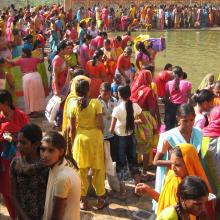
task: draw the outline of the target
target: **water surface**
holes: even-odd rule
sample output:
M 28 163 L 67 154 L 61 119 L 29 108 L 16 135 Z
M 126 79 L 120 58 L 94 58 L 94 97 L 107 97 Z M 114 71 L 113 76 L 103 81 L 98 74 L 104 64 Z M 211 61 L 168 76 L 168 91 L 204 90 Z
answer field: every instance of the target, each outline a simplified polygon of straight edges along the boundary
M 158 37 L 163 36 L 166 38 L 167 48 L 164 52 L 158 53 L 156 60 L 156 68 L 157 72 L 162 69 L 166 63 L 170 63 L 181 66 L 188 75 L 188 79 L 193 83 L 193 88 L 196 89 L 205 75 L 209 73 L 215 74 L 217 77 L 220 72 L 220 30 L 180 30 L 178 31 L 152 32 L 150 34 L 151 37 Z

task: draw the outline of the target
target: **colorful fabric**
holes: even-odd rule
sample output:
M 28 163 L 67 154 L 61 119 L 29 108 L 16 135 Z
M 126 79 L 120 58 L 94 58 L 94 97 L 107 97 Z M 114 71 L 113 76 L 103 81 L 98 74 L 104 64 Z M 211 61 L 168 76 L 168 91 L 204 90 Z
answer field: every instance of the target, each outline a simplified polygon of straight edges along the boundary
M 145 70 L 143 70 L 139 72 L 137 77 L 133 82 L 131 86 L 131 98 L 132 102 L 135 102 L 139 104 L 142 108 L 146 110 L 155 109 L 156 107 L 156 101 L 153 96 L 153 92 L 151 88 L 152 77 L 150 72 Z
M 175 174 L 173 170 L 169 170 L 166 177 L 164 186 L 162 191 L 159 196 L 157 213 L 158 216 L 161 212 L 163 210 L 167 207 L 174 205 L 178 202 L 177 195 L 176 197 L 177 189 L 179 184 L 183 180 L 179 177 L 175 176 Z M 197 176 L 204 180 L 208 187 L 209 187 L 209 191 L 211 192 L 211 189 L 206 175 L 204 171 L 199 158 L 198 153 L 195 148 L 192 144 L 179 144 L 180 149 L 182 154 L 185 165 L 189 176 Z M 190 220 L 195 219 L 196 219 L 195 216 L 190 216 Z
M 97 62 L 93 67 L 92 61 L 88 61 L 85 68 L 87 72 L 88 72 L 91 79 L 90 90 L 90 97 L 93 98 L 97 98 L 99 94 L 100 86 L 103 81 L 102 77 L 107 74 L 105 72 L 105 67 L 103 63 L 101 62 Z
M 161 152 L 161 150 L 163 147 L 164 141 L 168 141 L 169 145 L 173 148 L 177 145 L 187 143 L 186 141 L 180 132 L 178 127 L 176 127 L 164 133 L 161 133 L 159 139 L 157 147 L 157 150 Z M 167 170 L 167 168 L 166 167 L 158 166 L 156 172 L 155 190 L 159 193 L 160 193 L 162 189 L 164 184 L 164 180 L 166 176 Z M 201 129 L 193 128 L 192 130 L 190 142 L 197 150 L 199 152 L 201 147 L 202 137 L 202 132 L 199 130 Z M 168 152 L 166 152 L 163 158 L 163 160 L 168 160 L 169 156 Z M 155 201 L 154 200 L 154 205 L 153 209 L 155 210 L 157 205 Z
M 154 134 L 157 129 L 157 123 L 154 117 L 147 111 L 143 111 L 144 116 L 147 121 L 147 123 L 145 124 L 137 124 L 135 128 L 135 136 L 137 143 L 137 152 L 140 154 L 146 154 L 151 152 L 152 148 L 157 141 L 156 139 L 158 139 L 158 135 Z
M 220 106 L 217 106 L 213 108 L 210 114 L 210 118 L 209 122 L 210 121 L 208 126 L 203 129 L 203 135 L 207 137 L 219 137 L 220 135 Z
M 199 90 L 206 89 L 210 86 L 211 82 L 210 84 L 210 79 L 215 76 L 212 74 L 207 74 L 203 79 L 201 83 L 198 88 Z
M 170 101 L 175 104 L 179 104 L 186 103 L 187 101 L 188 96 L 188 92 L 191 90 L 192 86 L 193 85 L 189 82 L 185 80 L 180 80 L 179 85 L 179 89 L 177 90 L 175 90 L 175 80 L 172 80 L 167 82 L 165 88 L 166 86 L 166 91 L 168 91 L 170 96 Z
M 170 207 L 165 208 L 156 219 L 157 220 L 179 220 L 178 215 L 174 206 L 170 206 Z
M 202 164 L 210 183 L 212 189 L 214 194 L 218 197 L 216 198 L 220 198 L 220 156 L 219 158 L 220 152 L 220 138 L 218 137 L 214 138 L 208 137 L 203 137 L 203 139 L 201 149 L 201 154 Z
M 37 69 L 37 65 L 42 61 L 38 58 L 31 57 L 29 58 L 20 58 L 14 61 L 13 60 L 14 65 L 20 66 L 21 70 L 23 74 L 31 72 L 35 72 Z
M 97 124 L 96 119 L 97 114 L 102 114 L 102 106 L 99 101 L 95 99 L 91 99 L 87 107 L 82 110 L 79 109 L 77 102 L 77 100 L 73 103 L 72 108 L 71 115 L 76 121 L 76 135 L 74 140 L 73 149 L 73 156 L 76 161 L 79 168 L 90 168 L 99 170 L 104 168 L 104 154 L 103 135 L 101 130 L 97 128 Z
M 4 132 L 5 133 L 9 133 L 13 135 L 15 135 L 19 132 L 21 128 L 29 122 L 29 120 L 26 114 L 20 110 L 15 108 L 12 120 L 2 123 L 0 123 L 0 140 L 1 144 L 0 149 L 0 155 L 2 152 L 6 142 L 3 137 Z M 0 156 L 0 166 L 4 169 L 1 169 L 0 174 L 0 191 L 2 194 L 7 208 L 12 218 L 15 219 L 15 211 L 12 205 L 11 201 L 9 197 L 9 169 L 11 160 L 9 160 L 5 158 Z M 0 114 L 0 120 L 4 122 L 4 116 Z
M 158 75 L 159 76 L 156 76 L 155 80 L 158 90 L 158 96 L 162 98 L 165 97 L 166 89 L 165 91 L 165 86 L 167 82 L 171 79 L 171 74 L 169 72 L 171 71 L 163 70 L 165 71 L 161 71 Z
M 39 63 L 37 66 L 37 72 L 40 74 L 42 81 L 46 97 L 48 94 L 49 96 L 49 85 L 47 72 L 46 67 L 44 61 L 43 63 Z
M 37 72 L 34 72 L 26 74 L 23 77 L 23 89 L 25 105 L 25 110 L 27 114 L 30 114 L 32 112 L 37 112 L 44 111 L 46 103 L 44 90 L 42 80 L 39 73 Z
M 75 88 L 76 83 L 81 80 L 86 80 L 90 83 L 91 80 L 87 77 L 83 75 L 78 75 L 80 76 L 77 76 L 73 79 L 71 84 L 70 93 L 67 97 L 65 101 L 63 112 L 62 130 L 62 133 L 65 137 L 66 131 L 66 130 L 68 123 L 68 118 L 70 119 L 71 114 L 70 109 L 71 111 L 71 105 L 72 101 L 75 101 L 77 97 L 76 93 Z
M 10 172 L 14 180 L 18 190 L 17 196 L 20 205 L 28 217 L 34 220 L 38 220 L 42 218 L 44 211 L 44 207 L 46 194 L 47 182 L 48 178 L 49 168 L 42 164 L 40 160 L 33 163 L 28 163 L 25 158 L 18 157 L 13 159 L 12 164 L 11 162 Z
M 68 67 L 64 59 L 58 55 L 56 55 L 53 60 L 52 62 L 53 66 L 53 71 L 58 71 L 58 87 L 60 88 L 56 88 L 54 76 L 53 78 L 53 82 L 52 86 L 53 88 L 53 92 L 56 92 L 57 89 L 60 90 L 63 88 L 66 82 L 68 71 Z

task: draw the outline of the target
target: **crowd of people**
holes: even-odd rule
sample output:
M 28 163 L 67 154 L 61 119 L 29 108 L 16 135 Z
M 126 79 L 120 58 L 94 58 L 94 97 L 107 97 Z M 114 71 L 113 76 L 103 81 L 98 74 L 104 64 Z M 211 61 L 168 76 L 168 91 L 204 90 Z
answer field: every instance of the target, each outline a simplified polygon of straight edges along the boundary
M 100 210 L 108 205 L 107 196 L 113 196 L 123 201 L 128 197 L 126 181 L 132 179 L 134 183 L 134 194 L 138 196 L 146 195 L 153 199 L 153 209 L 157 220 L 215 219 L 220 206 L 219 171 L 220 103 L 220 80 L 213 74 L 208 74 L 201 83 L 197 91 L 193 94 L 192 85 L 182 67 L 168 63 L 159 73 L 155 74 L 155 61 L 157 53 L 150 40 L 134 43 L 131 30 L 121 35 L 109 37 L 108 7 L 95 6 L 95 16 L 90 9 L 85 15 L 83 6 L 78 10 L 75 17 L 71 10 L 66 13 L 61 5 L 30 7 L 17 10 L 12 4 L 7 10 L 1 10 L 0 31 L 0 180 L 0 192 L 3 196 L 4 202 L 12 219 L 76 220 L 80 219 L 80 210 L 87 210 L 91 208 L 89 197 L 91 185 L 93 186 L 97 199 L 93 209 Z M 38 125 L 31 123 L 31 118 L 42 118 L 47 105 L 46 98 L 49 94 L 51 104 L 55 97 L 59 97 L 59 107 L 54 120 L 54 130 L 43 132 Z M 153 180 L 148 172 L 151 165 L 156 166 L 155 189 L 144 183 Z M 180 11 L 174 5 L 171 11 L 174 15 L 193 8 L 185 6 Z M 128 16 L 135 18 L 138 14 L 132 4 Z M 210 12 L 214 7 L 205 5 L 196 9 Z M 158 103 L 164 103 L 165 115 L 161 115 Z M 112 192 L 106 190 L 105 179 L 108 183 Z M 24 103 L 24 110 L 18 106 L 22 99 Z M 166 14 L 166 7 L 161 6 L 161 10 Z M 49 63 L 47 72 L 45 68 L 45 62 Z M 147 11 L 153 7 L 142 8 Z

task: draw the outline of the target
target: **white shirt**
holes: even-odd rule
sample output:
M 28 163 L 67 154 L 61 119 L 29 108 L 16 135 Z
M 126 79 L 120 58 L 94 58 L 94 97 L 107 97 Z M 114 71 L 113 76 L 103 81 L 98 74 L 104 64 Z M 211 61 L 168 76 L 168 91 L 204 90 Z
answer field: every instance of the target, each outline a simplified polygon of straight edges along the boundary
M 103 101 L 100 95 L 98 98 L 98 100 L 101 102 L 103 110 L 103 116 L 104 126 L 104 130 L 103 135 L 104 133 L 104 139 L 107 139 L 113 137 L 114 135 L 109 132 L 109 130 L 111 123 L 111 118 L 113 117 L 111 117 L 113 110 L 117 105 L 117 101 L 114 97 L 110 97 L 109 101 L 107 102 L 109 103 L 105 103 L 104 99 Z
M 132 134 L 134 132 L 132 131 L 126 132 L 126 120 L 127 114 L 126 110 L 125 103 L 123 100 L 118 106 L 113 109 L 112 117 L 116 118 L 117 120 L 115 128 L 115 131 L 116 135 L 121 136 L 127 136 Z M 135 118 L 139 115 L 141 114 L 142 110 L 140 106 L 137 103 L 133 103 L 134 117 Z
M 54 196 L 65 199 L 67 199 L 64 214 L 62 220 L 80 220 L 80 199 L 81 185 L 81 181 L 76 170 L 74 168 L 67 166 L 67 163 L 65 159 L 61 165 L 57 164 L 50 170 L 49 175 L 47 187 L 45 206 L 43 220 L 47 220 L 51 218 L 53 207 L 53 200 Z

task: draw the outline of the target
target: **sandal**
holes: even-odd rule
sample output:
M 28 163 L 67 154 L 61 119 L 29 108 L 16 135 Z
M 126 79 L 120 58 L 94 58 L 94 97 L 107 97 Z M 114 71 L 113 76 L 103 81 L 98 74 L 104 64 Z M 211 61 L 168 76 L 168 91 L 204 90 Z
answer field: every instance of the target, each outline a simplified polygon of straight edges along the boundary
M 93 207 L 95 210 L 100 210 L 106 207 L 108 204 L 105 198 L 101 197 L 100 196 L 97 200 L 97 204 Z
M 81 198 L 80 203 L 80 210 L 88 210 L 89 208 L 89 204 L 86 198 Z

